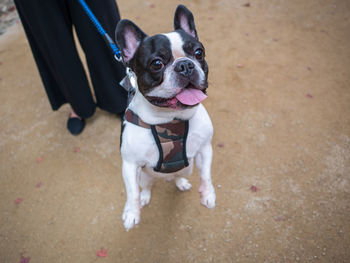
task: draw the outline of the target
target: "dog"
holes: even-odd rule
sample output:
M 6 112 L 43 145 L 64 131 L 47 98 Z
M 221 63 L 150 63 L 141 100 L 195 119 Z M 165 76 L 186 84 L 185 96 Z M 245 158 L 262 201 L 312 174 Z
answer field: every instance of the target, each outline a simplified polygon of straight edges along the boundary
M 205 60 L 205 50 L 197 35 L 193 15 L 185 6 L 179 5 L 175 11 L 173 32 L 148 36 L 136 25 L 132 21 L 124 19 L 118 22 L 115 36 L 117 45 L 120 49 L 125 65 L 133 71 L 136 77 L 136 91 L 126 111 L 122 126 L 121 140 L 122 174 L 126 188 L 127 198 L 122 217 L 124 226 L 127 231 L 140 223 L 140 211 L 142 207 L 150 203 L 152 185 L 155 179 L 162 178 L 175 181 L 177 188 L 181 191 L 189 190 L 192 186 L 186 178 L 191 174 L 195 162 L 200 175 L 200 184 L 201 204 L 209 208 L 214 208 L 216 197 L 211 177 L 212 149 L 211 142 L 213 134 L 213 127 L 210 117 L 201 102 L 207 97 L 206 92 L 208 85 L 208 66 Z

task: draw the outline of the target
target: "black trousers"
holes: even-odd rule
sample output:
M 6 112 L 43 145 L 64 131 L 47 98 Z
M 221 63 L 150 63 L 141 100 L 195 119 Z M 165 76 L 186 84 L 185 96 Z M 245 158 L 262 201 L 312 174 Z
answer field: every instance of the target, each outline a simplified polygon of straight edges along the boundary
M 114 113 L 121 113 L 126 109 L 127 93 L 119 84 L 125 73 L 125 68 L 114 59 L 113 55 L 79 4 L 77 0 L 15 0 L 16 5 L 44 86 L 53 110 L 59 109 L 62 104 L 69 103 L 76 113 L 83 118 L 87 118 L 93 115 L 97 106 L 102 109 Z M 108 34 L 113 38 L 116 25 L 120 18 L 115 0 L 86 0 L 88 5 Z M 81 60 L 78 55 L 73 36 L 73 24 L 80 43 L 84 51 L 96 99 L 95 103 Z

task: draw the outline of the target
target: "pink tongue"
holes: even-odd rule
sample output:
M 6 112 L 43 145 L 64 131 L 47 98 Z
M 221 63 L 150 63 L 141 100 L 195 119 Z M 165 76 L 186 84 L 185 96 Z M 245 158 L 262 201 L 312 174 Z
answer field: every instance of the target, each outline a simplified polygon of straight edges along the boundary
M 188 105 L 194 105 L 199 103 L 208 97 L 204 94 L 201 90 L 193 88 L 188 88 L 186 89 L 185 89 L 175 97 L 183 104 Z

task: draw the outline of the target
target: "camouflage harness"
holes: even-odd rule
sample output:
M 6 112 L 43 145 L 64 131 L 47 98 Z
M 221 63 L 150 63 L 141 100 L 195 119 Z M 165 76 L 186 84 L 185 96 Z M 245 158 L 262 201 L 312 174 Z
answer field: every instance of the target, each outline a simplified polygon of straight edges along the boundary
M 154 167 L 154 171 L 162 173 L 170 173 L 178 171 L 189 165 L 188 160 L 186 154 L 186 142 L 189 126 L 189 122 L 177 119 L 165 124 L 151 125 L 144 122 L 133 112 L 128 108 L 125 113 L 125 120 L 138 126 L 151 130 L 153 136 L 158 148 L 159 152 L 159 159 L 157 163 L 156 167 Z

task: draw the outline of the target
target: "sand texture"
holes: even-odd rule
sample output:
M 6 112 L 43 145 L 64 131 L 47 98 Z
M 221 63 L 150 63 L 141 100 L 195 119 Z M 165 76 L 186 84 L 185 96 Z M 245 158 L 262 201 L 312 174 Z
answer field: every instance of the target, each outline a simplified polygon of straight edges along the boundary
M 180 193 L 173 182 L 158 181 L 154 186 L 150 205 L 142 210 L 140 226 L 127 232 L 123 229 L 121 217 L 126 197 L 121 172 L 121 160 L 119 150 L 120 121 L 116 116 L 99 111 L 89 120 L 83 133 L 76 137 L 69 134 L 66 128 L 69 107 L 65 106 L 56 112 L 52 112 L 21 24 L 12 25 L 0 38 L 0 262 L 13 263 L 61 262 L 65 263 L 122 262 L 162 263 L 191 262 L 350 262 L 350 2 L 346 0 L 290 0 L 252 1 L 209 0 L 177 1 L 163 0 L 145 1 L 130 0 L 118 2 L 122 17 L 132 20 L 148 34 L 168 32 L 172 30 L 174 12 L 177 4 L 182 3 L 193 11 L 199 37 L 205 46 L 209 71 L 208 97 L 204 102 L 214 124 L 212 176 L 217 196 L 217 206 L 213 211 L 201 206 L 198 193 L 199 179 L 197 171 L 190 177 L 193 188 L 188 192 Z

